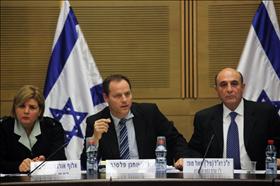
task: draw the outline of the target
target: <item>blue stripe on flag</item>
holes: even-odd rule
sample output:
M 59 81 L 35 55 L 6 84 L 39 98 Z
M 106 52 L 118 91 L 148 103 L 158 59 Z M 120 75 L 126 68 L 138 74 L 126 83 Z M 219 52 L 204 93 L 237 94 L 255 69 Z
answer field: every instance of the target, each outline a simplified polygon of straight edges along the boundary
M 92 98 L 93 104 L 95 106 L 101 103 L 104 103 L 104 99 L 102 95 L 102 84 L 98 84 L 98 85 L 92 87 L 90 90 Z
M 54 85 L 60 74 L 77 40 L 78 36 L 78 35 L 75 28 L 78 23 L 73 11 L 71 7 L 70 6 L 70 10 L 65 22 L 64 26 L 56 44 L 53 50 L 50 60 L 44 90 L 44 96 L 47 97 L 50 91 Z
M 280 80 L 280 54 L 279 50 L 280 46 L 280 41 L 272 24 L 266 8 L 264 4 L 262 3 L 261 3 L 254 18 L 252 23 L 258 37 L 264 50 L 274 69 Z

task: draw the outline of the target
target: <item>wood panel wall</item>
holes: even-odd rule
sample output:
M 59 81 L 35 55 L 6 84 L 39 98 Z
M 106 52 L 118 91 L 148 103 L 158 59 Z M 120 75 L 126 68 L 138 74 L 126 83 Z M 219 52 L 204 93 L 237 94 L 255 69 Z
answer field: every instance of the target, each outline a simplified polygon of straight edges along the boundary
M 260 1 L 213 1 L 106 1 L 80 1 L 70 1 L 102 77 L 115 73 L 121 73 L 128 76 L 132 82 L 135 101 L 142 102 L 152 102 L 157 103 L 161 110 L 169 119 L 174 121 L 177 128 L 187 139 L 191 138 L 193 117 L 196 111 L 219 102 L 213 88 L 215 74 L 223 67 L 236 67 L 240 56 L 249 30 L 250 24 Z M 9 115 L 13 96 L 18 88 L 25 84 L 34 84 L 43 89 L 50 54 L 60 6 L 60 1 L 5 1 L 1 2 L 1 44 L 0 65 L 1 69 L 0 100 L 1 105 L 0 116 Z M 280 7 L 280 0 L 274 0 L 279 21 Z

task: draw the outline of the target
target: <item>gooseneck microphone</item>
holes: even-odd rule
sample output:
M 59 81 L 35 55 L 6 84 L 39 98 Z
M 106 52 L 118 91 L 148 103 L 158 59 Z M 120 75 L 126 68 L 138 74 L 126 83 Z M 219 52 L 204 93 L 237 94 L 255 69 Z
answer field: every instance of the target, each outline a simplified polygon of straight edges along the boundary
M 200 166 L 198 170 L 198 174 L 200 174 L 201 169 L 207 155 L 210 147 L 215 136 L 215 134 L 212 134 L 211 138 L 208 144 L 205 152 Z
M 51 154 L 43 161 L 31 171 L 28 173 L 28 177 L 29 176 L 35 171 L 42 166 L 43 166 L 44 163 L 54 157 L 60 150 L 66 146 L 68 146 L 66 145 L 70 142 L 68 141 L 62 145 L 58 148 Z

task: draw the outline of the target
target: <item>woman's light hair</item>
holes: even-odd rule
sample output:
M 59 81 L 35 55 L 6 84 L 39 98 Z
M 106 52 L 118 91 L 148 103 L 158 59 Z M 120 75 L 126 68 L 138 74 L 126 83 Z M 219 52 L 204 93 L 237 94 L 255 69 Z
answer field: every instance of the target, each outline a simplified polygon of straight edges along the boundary
M 43 116 L 44 111 L 45 107 L 45 99 L 39 88 L 33 85 L 24 85 L 24 86 L 20 88 L 14 97 L 13 102 L 12 110 L 11 111 L 11 115 L 14 117 L 16 117 L 16 111 L 15 113 L 16 108 L 24 104 L 27 100 L 32 99 L 36 100 L 38 104 L 40 113 L 39 119 L 41 119 Z

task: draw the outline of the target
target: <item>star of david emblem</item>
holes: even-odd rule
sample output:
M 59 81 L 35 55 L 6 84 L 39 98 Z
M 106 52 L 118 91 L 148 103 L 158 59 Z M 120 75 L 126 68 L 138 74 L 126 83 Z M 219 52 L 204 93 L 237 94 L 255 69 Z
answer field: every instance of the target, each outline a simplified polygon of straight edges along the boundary
M 264 90 L 263 89 L 258 99 L 257 98 L 257 102 L 266 102 L 271 104 L 275 106 L 279 114 L 280 106 L 280 101 L 274 101 L 270 100 L 270 99 Z
M 68 142 L 75 136 L 83 139 L 84 137 L 80 126 L 87 115 L 89 113 L 85 112 L 81 112 L 75 111 L 72 102 L 70 98 L 69 98 L 66 103 L 64 107 L 62 109 L 50 108 L 50 111 L 54 118 L 59 121 L 63 116 L 64 115 L 70 115 L 73 117 L 74 121 L 74 126 L 72 130 L 70 131 L 66 131 L 65 129 L 66 141 Z

